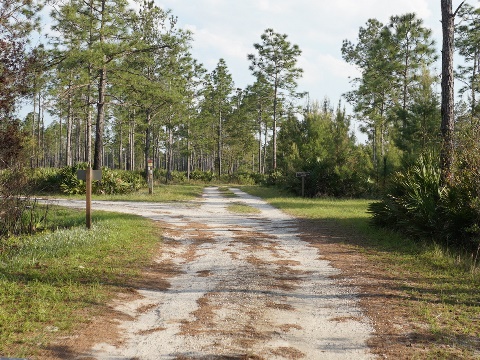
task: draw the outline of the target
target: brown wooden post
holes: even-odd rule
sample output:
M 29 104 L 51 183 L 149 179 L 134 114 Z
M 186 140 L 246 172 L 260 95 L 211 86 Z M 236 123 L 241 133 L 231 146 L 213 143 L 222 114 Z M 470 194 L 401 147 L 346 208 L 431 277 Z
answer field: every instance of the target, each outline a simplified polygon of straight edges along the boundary
M 302 181 L 302 197 L 306 196 L 304 195 L 305 181 L 305 176 L 303 176 L 301 177 Z
M 148 174 L 148 178 L 149 194 L 153 194 L 153 161 L 152 159 L 148 159 L 147 164 L 148 164 L 147 168 Z
M 91 230 L 91 206 L 92 186 L 92 169 L 89 165 L 86 171 L 86 227 Z

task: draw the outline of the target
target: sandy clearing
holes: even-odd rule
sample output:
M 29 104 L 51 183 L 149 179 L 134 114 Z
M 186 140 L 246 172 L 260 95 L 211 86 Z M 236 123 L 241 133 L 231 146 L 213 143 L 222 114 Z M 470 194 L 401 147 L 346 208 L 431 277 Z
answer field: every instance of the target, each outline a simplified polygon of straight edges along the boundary
M 93 209 L 115 211 L 142 215 L 161 222 L 165 228 L 165 240 L 158 263 L 172 263 L 179 269 L 178 274 L 169 279 L 170 289 L 138 289 L 141 298 L 129 302 L 119 299 L 115 309 L 131 317 L 118 323 L 125 335 L 122 344 L 99 341 L 86 356 L 102 360 L 113 359 L 342 359 L 371 359 L 366 343 L 373 330 L 358 306 L 356 295 L 351 288 L 335 282 L 331 277 L 340 274 L 313 247 L 300 239 L 295 219 L 270 206 L 261 200 L 234 189 L 236 198 L 223 198 L 217 188 L 206 188 L 202 200 L 194 204 L 171 204 L 93 201 Z M 240 201 L 259 209 L 262 213 L 251 215 L 239 215 L 226 211 L 227 204 Z M 57 204 L 82 208 L 85 202 L 64 200 Z

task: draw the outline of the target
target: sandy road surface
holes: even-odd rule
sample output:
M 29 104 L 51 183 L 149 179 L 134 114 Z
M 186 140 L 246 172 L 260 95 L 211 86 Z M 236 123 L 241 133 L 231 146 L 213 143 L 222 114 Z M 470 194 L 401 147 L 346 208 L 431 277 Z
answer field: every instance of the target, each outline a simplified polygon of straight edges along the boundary
M 201 201 L 184 204 L 135 203 L 129 202 L 93 202 L 93 209 L 115 211 L 137 214 L 162 222 L 166 230 L 161 254 L 156 261 L 160 264 L 167 264 L 176 270 L 169 280 L 170 287 L 137 291 L 141 296 L 132 301 L 117 300 L 116 309 L 128 315 L 119 325 L 124 331 L 124 340 L 120 343 L 108 343 L 100 339 L 86 357 L 103 360 L 138 359 L 146 360 L 175 359 L 371 359 L 366 342 L 373 330 L 358 307 L 355 294 L 329 277 L 339 272 L 323 260 L 317 250 L 301 240 L 295 219 L 270 206 L 261 200 L 234 189 L 236 198 L 223 198 L 217 188 L 206 188 Z M 228 212 L 226 208 L 231 202 L 242 202 L 261 210 L 260 214 L 242 215 Z M 66 200 L 57 202 L 61 205 L 76 207 L 84 206 L 83 202 Z

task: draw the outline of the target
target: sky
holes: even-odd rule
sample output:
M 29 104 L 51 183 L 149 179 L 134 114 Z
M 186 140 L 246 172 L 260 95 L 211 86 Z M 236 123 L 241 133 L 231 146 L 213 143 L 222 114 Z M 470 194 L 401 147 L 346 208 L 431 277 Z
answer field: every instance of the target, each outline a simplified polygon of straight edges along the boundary
M 260 37 L 266 28 L 273 28 L 275 32 L 288 35 L 288 40 L 293 44 L 297 44 L 303 52 L 297 63 L 304 71 L 298 90 L 308 92 L 311 101 L 323 101 L 326 95 L 335 106 L 344 93 L 352 89 L 351 80 L 359 75 L 357 68 L 344 62 L 341 55 L 342 41 L 347 39 L 356 44 L 359 28 L 365 25 L 368 19 L 374 18 L 386 24 L 391 16 L 413 12 L 424 21 L 424 25 L 432 30 L 438 52 L 440 56 L 442 34 L 440 0 L 403 0 L 399 1 L 373 0 L 196 0 L 155 0 L 156 4 L 165 10 L 170 9 L 173 15 L 178 16 L 178 26 L 193 31 L 192 55 L 210 71 L 214 69 L 220 58 L 225 60 L 237 87 L 243 88 L 254 82 L 250 70 L 247 54 L 256 52 L 252 44 L 261 42 Z M 478 0 L 466 0 L 473 6 L 480 6 Z M 454 11 L 462 0 L 453 0 Z

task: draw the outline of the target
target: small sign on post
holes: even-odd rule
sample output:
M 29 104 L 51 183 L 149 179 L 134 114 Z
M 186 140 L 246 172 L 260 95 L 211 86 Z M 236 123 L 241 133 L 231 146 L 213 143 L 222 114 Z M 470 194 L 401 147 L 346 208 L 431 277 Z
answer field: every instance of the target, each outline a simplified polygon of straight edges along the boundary
M 148 169 L 148 178 L 149 194 L 153 194 L 153 161 L 152 159 L 148 159 L 147 161 Z
M 300 177 L 302 180 L 302 190 L 301 188 L 302 197 L 304 197 L 304 188 L 305 178 L 308 176 L 310 176 L 310 172 L 296 172 L 296 177 Z
M 92 185 L 92 181 L 97 181 L 101 180 L 102 176 L 102 170 L 92 170 L 91 167 L 88 167 L 87 170 L 77 170 L 77 177 L 78 179 L 86 182 L 86 226 L 89 230 L 91 227 L 91 205 Z

